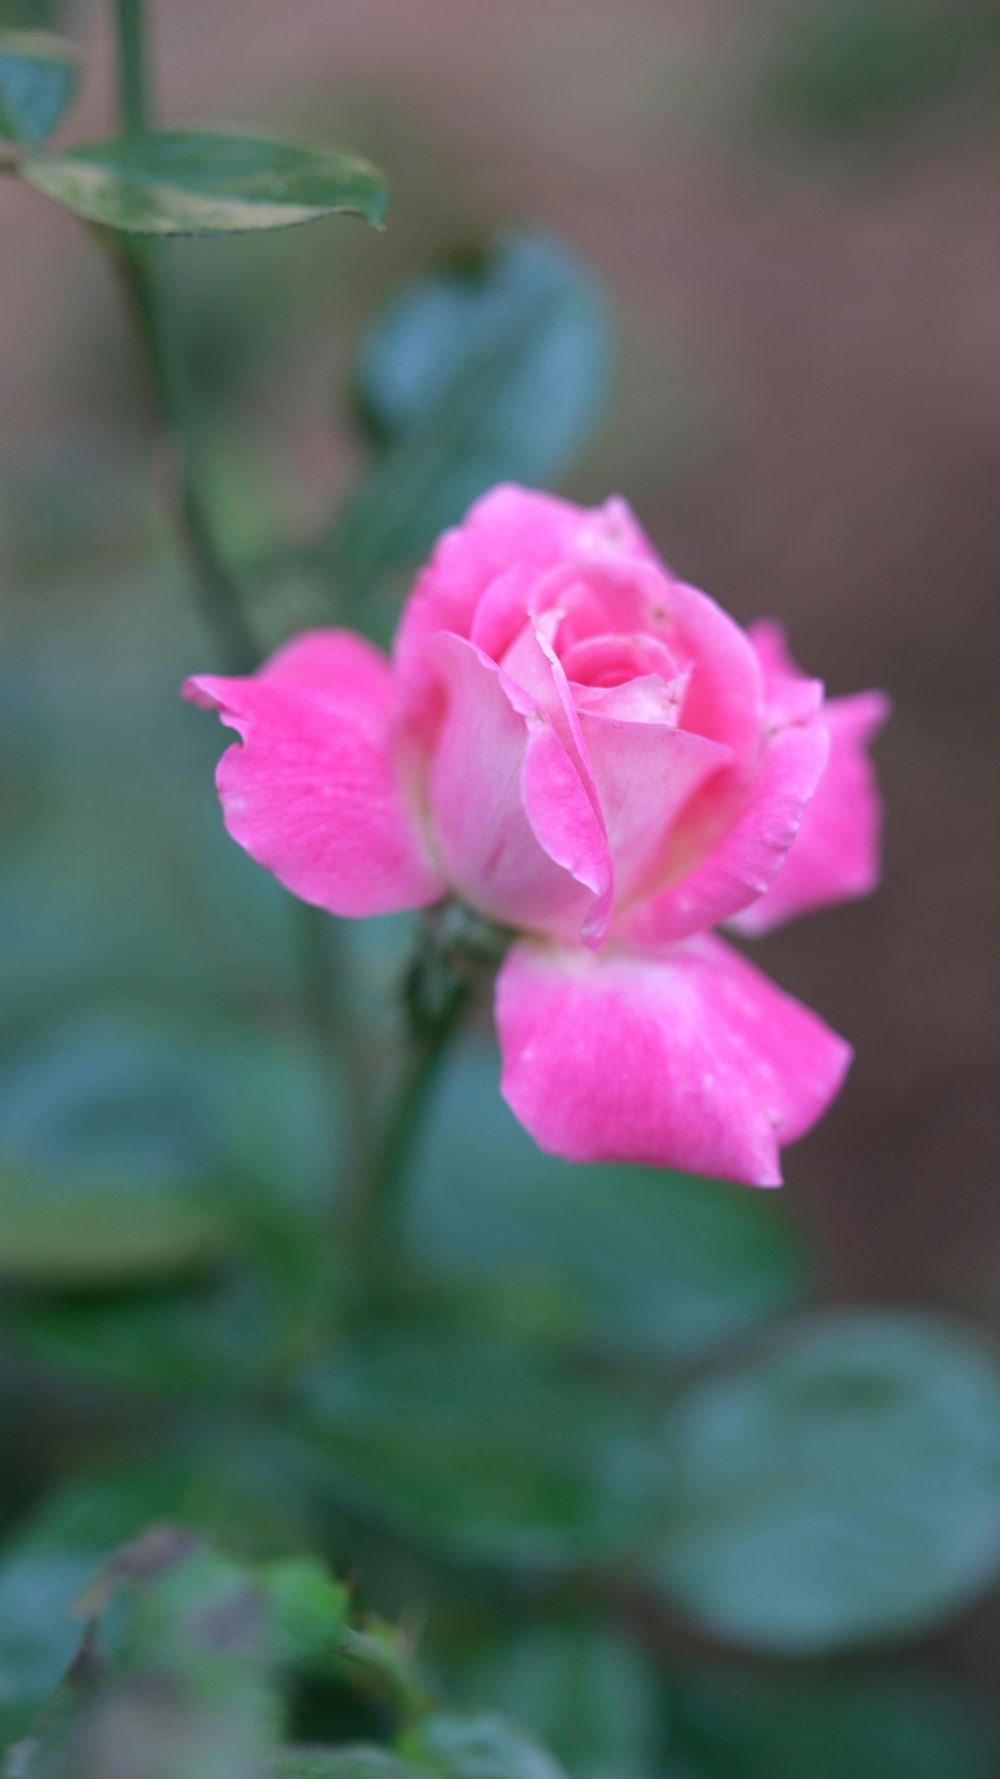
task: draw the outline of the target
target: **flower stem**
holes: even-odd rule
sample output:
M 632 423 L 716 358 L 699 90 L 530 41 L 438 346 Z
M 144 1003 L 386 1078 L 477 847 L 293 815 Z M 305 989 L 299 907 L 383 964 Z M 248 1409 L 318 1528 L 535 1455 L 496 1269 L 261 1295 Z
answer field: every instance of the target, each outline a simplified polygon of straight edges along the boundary
M 383 1126 L 354 1207 L 354 1252 L 360 1268 L 363 1292 L 368 1301 L 377 1300 L 380 1275 L 391 1270 L 397 1256 L 402 1194 L 407 1165 L 431 1101 L 432 1092 L 451 1040 L 474 999 L 474 983 L 467 978 L 455 979 L 435 1014 L 414 1027 L 411 1048 L 397 1095 Z
M 239 591 L 220 552 L 205 499 L 197 418 L 160 243 L 133 236 L 114 237 L 115 257 L 123 276 L 147 362 L 159 427 L 166 447 L 167 495 L 208 623 L 227 669 L 239 673 L 252 670 L 260 656 L 242 606 Z M 115 0 L 118 52 L 118 107 L 121 124 L 126 133 L 141 133 L 153 127 L 150 49 L 144 0 Z
M 161 242 L 138 237 L 101 234 L 123 279 L 147 367 L 157 433 L 164 449 L 166 503 L 185 554 L 207 626 L 224 670 L 240 675 L 259 666 L 261 652 L 245 612 L 240 586 L 231 574 L 217 540 L 206 493 L 198 414 Z M 346 1009 L 346 994 L 336 994 L 334 978 L 343 974 L 336 956 L 337 924 L 320 910 L 297 903 L 292 913 L 298 931 L 303 1009 L 319 1057 L 327 1068 L 357 1053 L 356 1035 Z M 128 133 L 144 133 L 155 121 L 149 27 L 145 0 L 114 0 L 117 35 L 117 100 L 121 127 Z

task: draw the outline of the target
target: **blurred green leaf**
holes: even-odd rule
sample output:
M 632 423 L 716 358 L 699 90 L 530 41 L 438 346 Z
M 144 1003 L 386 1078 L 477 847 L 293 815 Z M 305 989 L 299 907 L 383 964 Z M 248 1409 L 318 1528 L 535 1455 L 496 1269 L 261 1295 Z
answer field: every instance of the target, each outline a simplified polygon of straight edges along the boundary
M 186 1270 L 219 1256 L 226 1244 L 224 1227 L 209 1208 L 195 1203 L 172 1183 L 142 1183 L 141 1191 L 128 1179 L 81 1187 L 37 1173 L 3 1167 L 0 1173 L 0 1274 L 19 1283 L 77 1286 Z
M 265 136 L 251 136 L 215 129 L 163 131 L 82 144 L 57 154 L 33 157 L 24 163 L 24 175 L 37 189 L 86 220 L 119 230 L 146 235 L 215 235 L 285 227 L 348 211 L 381 228 L 389 199 L 384 179 L 376 168 L 350 151 L 312 148 Z
M 80 1644 L 86 1616 L 110 1596 L 106 1566 L 115 1557 L 118 1578 L 127 1580 L 131 1570 L 116 1557 L 122 1546 L 163 1521 L 196 1535 L 224 1535 L 228 1546 L 257 1559 L 314 1535 L 306 1514 L 299 1514 L 295 1480 L 284 1450 L 270 1447 L 258 1425 L 245 1442 L 235 1437 L 215 1448 L 194 1446 L 175 1433 L 168 1452 L 141 1462 L 117 1462 L 113 1469 L 82 1476 L 56 1491 L 13 1535 L 0 1558 L 0 1743 L 25 1733 L 35 1713 L 57 1685 Z M 302 1598 L 290 1601 L 287 1571 L 272 1588 L 271 1567 L 252 1570 L 257 1595 L 274 1629 L 268 1659 L 292 1660 L 307 1634 Z M 164 1592 L 165 1637 L 187 1599 L 183 1575 L 176 1599 Z M 211 1574 L 222 1584 L 239 1573 L 233 1562 L 214 1559 Z M 140 1614 L 143 1637 L 158 1635 L 156 1622 Z M 119 1624 L 113 1641 L 116 1651 L 124 1634 Z M 309 1606 L 316 1629 L 316 1595 Z M 198 1572 L 190 1571 L 197 1594 Z
M 0 1561 L 0 1745 L 27 1730 L 33 1716 L 59 1682 L 81 1641 L 83 1621 L 70 1615 L 80 1595 L 118 1545 L 139 1532 L 148 1523 L 176 1510 L 183 1485 L 174 1469 L 123 1467 L 117 1478 L 82 1479 L 57 1493 L 18 1531 Z
M 802 1249 L 783 1207 L 770 1198 L 729 1185 L 643 1169 L 572 1166 L 541 1154 L 501 1101 L 496 1050 L 468 1046 L 449 1069 L 426 1136 L 417 1151 L 407 1209 L 408 1241 L 424 1263 L 474 1281 L 477 1292 L 488 1279 L 506 1298 L 517 1321 L 547 1319 L 561 1332 L 616 1357 L 697 1360 L 768 1318 L 798 1306 L 811 1282 Z
M 49 1288 L 118 1283 L 200 1269 L 223 1253 L 255 1247 L 276 1265 L 289 1263 L 296 1243 L 306 1258 L 316 1252 L 306 1225 L 327 1211 L 331 1093 L 313 1050 L 301 1035 L 193 1018 L 100 1010 L 60 1022 L 41 1039 L 0 1059 L 0 1271 L 20 1283 Z M 164 1301 L 150 1306 L 148 1332 L 169 1365 L 168 1348 L 184 1340 L 183 1325 Z M 95 1340 L 113 1363 L 122 1319 L 112 1313 L 104 1325 L 95 1320 Z M 200 1319 L 208 1335 L 210 1309 Z
M 362 588 L 386 568 L 421 558 L 443 529 L 457 522 L 474 499 L 499 481 L 544 483 L 561 475 L 583 447 L 607 394 L 611 354 L 609 309 L 594 275 L 557 240 L 539 232 L 512 235 L 487 256 L 452 265 L 404 290 L 375 323 L 362 349 L 357 375 L 359 401 L 380 454 L 365 483 L 335 523 L 327 547 L 330 562 L 349 587 Z
M 1000 53 L 1000 15 L 991 0 L 810 0 L 782 17 L 780 36 L 762 86 L 761 107 L 770 122 L 813 137 L 839 143 L 866 137 L 940 100 L 978 70 L 984 56 Z
M 289 1748 L 280 1752 L 270 1769 L 275 1779 L 420 1779 L 421 1769 L 409 1765 L 398 1755 L 376 1747 L 344 1747 L 335 1748 Z
M 264 1770 L 276 1741 L 280 1705 L 266 1603 L 254 1576 L 237 1563 L 185 1543 L 167 1529 L 158 1529 L 116 1554 L 109 1570 L 117 1582 L 113 1603 L 118 1619 L 111 1661 L 95 1639 L 90 1685 L 84 1672 L 78 1711 L 68 1719 L 61 1746 L 46 1761 L 39 1779 L 168 1779 L 245 1779 Z
M 978 1336 L 927 1317 L 844 1313 L 801 1328 L 786 1345 L 727 1376 L 714 1377 L 690 1389 L 668 1420 L 668 1444 L 676 1466 L 668 1529 L 653 1573 L 658 1586 L 701 1626 L 736 1643 L 792 1654 L 811 1654 L 923 1631 L 982 1592 L 1000 1566 L 1000 1370 L 995 1353 Z
M 286 1664 L 301 1668 L 328 1667 L 344 1634 L 349 1604 L 349 1590 L 332 1578 L 325 1566 L 313 1558 L 295 1557 L 274 1562 L 261 1571 L 260 1582 L 273 1624 L 273 1637 L 278 1656 Z
M 69 41 L 41 32 L 0 32 L 0 148 L 10 145 L 34 145 L 43 141 L 56 127 L 72 101 L 78 77 L 79 59 L 75 48 Z
M 484 1713 L 475 1716 L 441 1715 L 430 1718 L 405 1738 L 402 1745 L 404 1753 L 430 1768 L 442 1779 L 565 1779 L 562 1769 L 549 1753 L 517 1726 L 497 1714 Z
M 226 1245 L 226 1225 L 216 1198 L 218 1163 L 203 1098 L 192 1092 L 191 1075 L 177 1051 L 136 1030 L 131 1034 L 87 1022 L 64 1029 L 0 1074 L 0 1273 L 21 1283 L 79 1285 L 172 1272 L 216 1258 Z
M 576 1779 L 646 1779 L 657 1770 L 662 1717 L 658 1676 L 633 1640 L 600 1619 L 537 1619 L 518 1634 L 505 1638 L 474 1667 L 473 1679 L 479 1696 L 533 1731 Z
M 547 1568 L 637 1548 L 657 1522 L 664 1486 L 660 1462 L 643 1437 L 644 1419 L 637 1406 L 599 1381 L 479 1338 L 467 1327 L 432 1334 L 404 1329 L 314 1375 L 305 1394 L 305 1422 L 328 1484 L 351 1509 L 366 1518 L 380 1519 L 418 1542 L 458 1558 Z
M 967 1695 L 920 1671 L 909 1674 L 842 1675 L 805 1679 L 714 1672 L 675 1678 L 672 1688 L 672 1747 L 690 1757 L 702 1779 L 835 1779 L 968 1779 L 991 1779 L 1000 1764 L 1000 1747 L 995 1729 Z

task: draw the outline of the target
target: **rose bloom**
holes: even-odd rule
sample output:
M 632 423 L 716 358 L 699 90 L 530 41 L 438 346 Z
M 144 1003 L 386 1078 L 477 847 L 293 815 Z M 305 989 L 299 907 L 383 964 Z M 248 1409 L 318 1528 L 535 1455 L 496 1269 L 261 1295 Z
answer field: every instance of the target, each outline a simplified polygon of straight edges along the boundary
M 217 781 L 229 834 L 297 896 L 336 915 L 357 917 L 417 908 L 451 895 L 518 934 L 498 974 L 495 1003 L 505 1100 L 542 1147 L 572 1160 L 616 1159 L 668 1166 L 764 1186 L 780 1184 L 779 1148 L 807 1131 L 839 1091 L 851 1048 L 711 931 L 721 922 L 754 936 L 803 911 L 870 891 L 876 880 L 880 805 L 865 747 L 888 711 L 880 692 L 825 702 L 823 684 L 800 674 L 773 623 L 744 630 L 713 601 L 670 574 L 621 500 L 590 511 L 538 493 L 500 486 L 442 538 L 403 612 L 391 658 L 346 630 L 315 631 L 289 642 L 252 678 L 195 677 L 184 690 L 241 737 L 221 760 Z

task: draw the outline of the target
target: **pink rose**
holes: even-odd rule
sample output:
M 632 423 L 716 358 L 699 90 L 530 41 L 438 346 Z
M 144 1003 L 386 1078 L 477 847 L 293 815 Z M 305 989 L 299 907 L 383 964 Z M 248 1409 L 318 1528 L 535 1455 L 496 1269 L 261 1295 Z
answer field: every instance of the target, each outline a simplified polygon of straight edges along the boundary
M 297 896 L 339 915 L 361 916 L 419 907 L 451 894 L 519 934 L 498 974 L 496 1001 L 505 1099 L 542 1147 L 574 1160 L 621 1158 L 766 1185 L 780 1184 L 779 1147 L 806 1132 L 838 1092 L 850 1059 L 849 1046 L 708 930 L 725 921 L 753 934 L 806 909 L 869 891 L 877 879 L 879 801 L 865 747 L 887 712 L 878 692 L 825 704 L 822 683 L 801 676 L 772 625 L 747 634 L 708 597 L 676 580 L 659 560 L 622 501 L 592 511 L 512 487 L 499 487 L 441 540 L 402 616 L 391 662 L 359 636 L 331 629 L 290 642 L 253 678 L 196 677 L 184 689 L 241 736 L 219 764 L 218 781 L 228 832 Z

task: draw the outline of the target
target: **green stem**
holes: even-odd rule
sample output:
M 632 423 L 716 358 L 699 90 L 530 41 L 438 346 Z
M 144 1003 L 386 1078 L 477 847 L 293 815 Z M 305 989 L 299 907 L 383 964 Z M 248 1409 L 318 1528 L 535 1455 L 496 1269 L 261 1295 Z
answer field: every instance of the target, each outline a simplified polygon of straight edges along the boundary
M 355 1252 L 370 1296 L 377 1272 L 391 1265 L 398 1243 L 398 1229 L 405 1172 L 448 1047 L 473 998 L 473 983 L 465 979 L 453 982 L 447 1001 L 434 1018 L 415 1033 L 403 1080 L 384 1125 L 363 1188 L 355 1204 Z
M 239 591 L 220 552 L 203 492 L 204 482 L 197 417 L 159 242 L 121 236 L 115 246 L 147 361 L 159 425 L 168 450 L 167 493 L 204 611 L 225 665 L 237 674 L 252 670 L 260 654 L 243 611 Z M 148 131 L 153 123 L 148 32 L 144 0 L 115 0 L 118 34 L 118 108 L 123 129 L 128 133 Z
M 187 559 L 208 629 L 224 669 L 237 674 L 253 671 L 262 656 L 244 612 L 241 594 L 218 545 L 206 495 L 197 409 L 161 243 L 134 237 L 105 237 L 124 282 L 147 365 L 157 429 L 165 447 L 167 505 Z M 298 904 L 293 914 L 300 934 L 302 998 L 318 1054 L 325 1065 L 354 1056 L 358 1048 L 343 1010 L 346 996 L 334 992 L 333 976 L 343 977 L 342 966 L 335 966 L 336 924 L 319 910 Z M 143 133 L 154 125 L 149 31 L 145 0 L 114 0 L 117 29 L 117 84 L 119 117 L 126 133 Z M 352 1095 L 352 1108 L 360 1101 Z
M 149 82 L 150 59 L 143 0 L 116 0 L 118 35 L 118 76 L 119 112 L 124 129 L 129 133 L 142 133 L 150 127 L 151 113 Z

